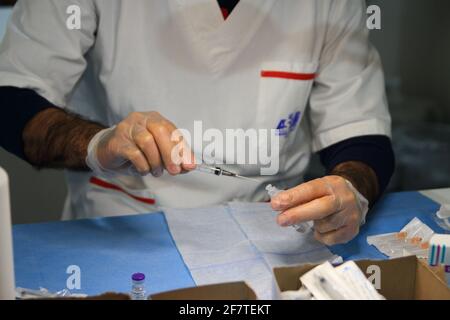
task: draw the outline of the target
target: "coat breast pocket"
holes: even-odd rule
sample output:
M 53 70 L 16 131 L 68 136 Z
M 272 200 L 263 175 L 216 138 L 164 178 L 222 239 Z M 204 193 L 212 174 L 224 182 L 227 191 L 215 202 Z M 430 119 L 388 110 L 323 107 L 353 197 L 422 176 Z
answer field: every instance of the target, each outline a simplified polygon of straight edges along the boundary
M 316 75 L 318 63 L 314 62 L 267 62 L 262 65 L 260 75 L 260 79 L 258 105 L 257 120 L 259 128 L 276 129 L 277 133 L 280 137 L 288 137 L 297 129 L 302 120 L 309 97 Z

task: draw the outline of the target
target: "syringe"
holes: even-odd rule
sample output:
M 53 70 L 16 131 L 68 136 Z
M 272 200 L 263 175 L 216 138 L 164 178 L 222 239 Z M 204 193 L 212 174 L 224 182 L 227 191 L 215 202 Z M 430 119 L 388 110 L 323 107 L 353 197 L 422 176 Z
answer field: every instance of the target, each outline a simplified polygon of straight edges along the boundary
M 197 165 L 197 171 L 216 175 L 217 176 L 224 176 L 236 178 L 254 182 L 255 183 L 260 183 L 258 180 L 239 175 L 239 174 L 226 170 L 216 166 L 211 166 L 204 164 L 199 164 L 201 165 Z

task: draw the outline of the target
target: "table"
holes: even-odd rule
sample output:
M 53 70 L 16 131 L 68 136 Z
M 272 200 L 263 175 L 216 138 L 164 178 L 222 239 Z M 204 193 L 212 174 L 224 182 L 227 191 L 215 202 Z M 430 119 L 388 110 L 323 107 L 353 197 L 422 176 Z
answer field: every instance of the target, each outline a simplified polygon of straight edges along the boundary
M 443 204 L 444 203 L 450 204 L 450 188 L 444 188 L 440 189 L 437 189 L 421 191 L 420 193 L 435 201 L 435 202 Z
M 93 295 L 109 291 L 128 292 L 130 288 L 130 275 L 135 272 L 145 272 L 148 278 L 146 287 L 149 293 L 161 292 L 179 288 L 196 286 L 171 236 L 163 212 L 142 215 L 23 225 L 13 226 L 16 281 L 17 286 L 29 288 L 44 287 L 52 291 L 57 291 L 66 287 L 66 282 L 70 275 L 66 272 L 69 266 L 75 265 L 80 268 L 81 290 L 73 290 Z M 437 232 L 445 232 L 432 220 L 432 215 L 441 206 L 427 196 L 444 201 L 450 198 L 450 189 L 421 192 L 391 193 L 382 198 L 368 216 L 367 223 L 362 229 L 358 237 L 347 244 L 330 247 L 330 250 L 346 259 L 382 259 L 386 258 L 373 247 L 366 244 L 366 237 L 370 235 L 398 231 L 412 219 L 417 216 Z

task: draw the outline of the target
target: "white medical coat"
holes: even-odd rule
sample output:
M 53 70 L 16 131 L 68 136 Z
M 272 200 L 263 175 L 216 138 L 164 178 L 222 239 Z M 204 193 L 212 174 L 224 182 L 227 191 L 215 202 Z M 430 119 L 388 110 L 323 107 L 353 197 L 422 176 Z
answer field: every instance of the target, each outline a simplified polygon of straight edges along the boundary
M 259 177 L 259 166 L 235 165 L 232 169 L 245 175 L 259 178 L 260 184 L 213 176 L 197 172 L 175 177 L 166 174 L 162 178 L 144 177 L 121 177 L 106 181 L 89 173 L 66 172 L 69 191 L 64 218 L 75 218 L 152 212 L 160 206 L 179 207 L 197 207 L 235 200 L 256 201 L 268 199 L 263 187 L 270 182 L 283 189 L 299 183 L 312 153 L 351 137 L 376 134 L 390 136 L 390 120 L 385 97 L 383 75 L 379 56 L 369 42 L 364 0 L 241 0 L 225 22 L 216 0 L 129 0 L 21 0 L 15 7 L 0 49 L 0 85 L 14 86 L 33 89 L 51 102 L 109 126 L 116 124 L 133 111 L 157 111 L 179 127 L 193 131 L 194 121 L 201 120 L 204 129 L 250 128 L 275 129 L 290 117 L 297 115 L 298 119 L 280 135 L 280 170 L 276 176 Z M 78 5 L 81 13 L 81 30 L 67 29 L 67 7 Z

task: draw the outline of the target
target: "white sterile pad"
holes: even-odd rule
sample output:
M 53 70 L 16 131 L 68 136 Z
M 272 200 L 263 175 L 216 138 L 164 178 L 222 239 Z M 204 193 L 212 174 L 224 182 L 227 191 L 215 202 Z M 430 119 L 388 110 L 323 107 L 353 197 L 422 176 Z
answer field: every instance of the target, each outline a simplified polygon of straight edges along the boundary
M 325 261 L 331 258 L 330 253 L 327 247 L 315 240 L 312 229 L 303 234 L 298 232 L 293 228 L 279 226 L 276 222 L 277 213 L 272 210 L 269 204 L 263 203 L 245 203 L 233 202 L 235 203 L 228 203 L 234 218 L 247 237 L 256 248 L 262 255 L 271 268 L 276 267 L 304 263 L 316 263 Z
M 269 204 L 261 203 L 230 203 L 226 205 L 206 208 L 184 209 L 164 209 L 171 234 L 181 254 L 197 285 L 238 281 L 246 281 L 255 291 L 260 299 L 272 299 L 272 267 L 305 263 L 318 263 L 336 258 L 326 247 L 315 240 L 312 232 L 302 234 L 297 232 L 292 228 L 283 228 L 278 226 L 276 222 L 276 212 L 272 211 Z

